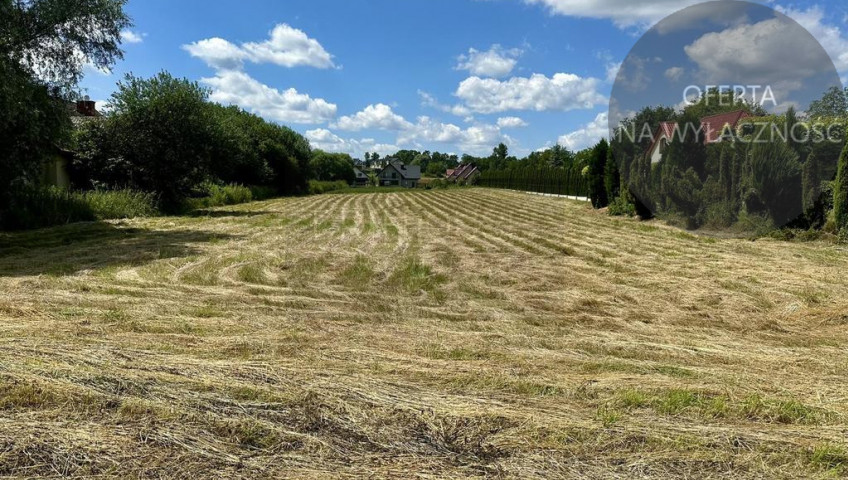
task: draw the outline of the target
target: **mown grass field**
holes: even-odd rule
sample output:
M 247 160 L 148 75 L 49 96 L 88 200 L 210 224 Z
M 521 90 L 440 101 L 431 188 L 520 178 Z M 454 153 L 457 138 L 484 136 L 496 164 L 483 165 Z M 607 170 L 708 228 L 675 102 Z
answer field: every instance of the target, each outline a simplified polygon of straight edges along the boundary
M 704 239 L 654 223 L 607 217 L 578 202 L 484 189 L 464 189 L 435 192 L 330 195 L 278 200 L 222 209 L 197 218 L 159 218 L 89 224 L 0 237 L 0 476 L 81 476 L 247 478 L 338 477 L 699 478 L 828 477 L 848 474 L 848 250 L 834 245 Z

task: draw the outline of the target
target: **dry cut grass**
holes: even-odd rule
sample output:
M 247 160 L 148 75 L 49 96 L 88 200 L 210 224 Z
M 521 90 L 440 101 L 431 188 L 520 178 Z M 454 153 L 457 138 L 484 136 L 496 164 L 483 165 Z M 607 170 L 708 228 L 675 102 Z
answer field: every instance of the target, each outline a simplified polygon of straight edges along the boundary
M 832 245 L 704 239 L 656 224 L 604 217 L 580 203 L 507 192 L 472 189 L 435 192 L 337 195 L 278 200 L 218 210 L 198 218 L 161 218 L 81 225 L 0 237 L 0 476 L 77 476 L 246 478 L 317 477 L 717 478 L 830 477 L 848 473 L 848 356 L 848 252 Z

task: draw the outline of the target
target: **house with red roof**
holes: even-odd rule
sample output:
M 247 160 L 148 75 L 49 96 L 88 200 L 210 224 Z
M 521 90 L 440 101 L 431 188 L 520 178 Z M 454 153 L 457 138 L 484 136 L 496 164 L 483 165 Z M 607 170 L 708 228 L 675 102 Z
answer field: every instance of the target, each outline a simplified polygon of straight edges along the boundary
M 747 111 L 740 110 L 704 117 L 700 121 L 700 128 L 703 133 L 705 145 L 722 141 L 735 131 L 740 121 L 751 116 Z M 651 160 L 652 164 L 659 163 L 668 146 L 675 137 L 693 133 L 691 129 L 687 131 L 680 128 L 676 122 L 662 122 L 655 133 L 653 141 L 646 154 Z
M 453 182 L 471 183 L 481 173 L 475 164 L 466 164 L 460 166 L 457 168 L 452 170 L 448 170 L 446 174 L 446 180 Z

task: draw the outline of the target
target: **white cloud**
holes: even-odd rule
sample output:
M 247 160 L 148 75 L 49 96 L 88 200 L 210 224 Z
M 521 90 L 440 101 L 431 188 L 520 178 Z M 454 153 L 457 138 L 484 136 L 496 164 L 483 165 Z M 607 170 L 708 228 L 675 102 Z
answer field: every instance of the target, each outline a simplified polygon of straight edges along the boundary
M 121 41 L 128 44 L 135 44 L 142 43 L 146 34 L 141 34 L 134 32 L 130 30 L 123 30 L 120 35 Z
M 617 26 L 624 28 L 637 26 L 642 27 L 651 25 L 667 16 L 671 13 L 691 5 L 698 4 L 701 0 L 645 0 L 641 1 L 625 0 L 524 0 L 530 4 L 540 4 L 548 7 L 551 12 L 555 14 L 585 18 L 606 19 L 612 20 Z
M 211 100 L 223 104 L 235 104 L 267 119 L 280 122 L 306 124 L 316 124 L 329 121 L 335 117 L 337 112 L 337 106 L 322 99 L 313 99 L 309 95 L 300 93 L 293 88 L 283 91 L 272 88 L 259 82 L 243 72 L 233 71 L 219 71 L 215 77 L 202 79 L 201 82 L 212 88 Z
M 603 138 L 608 138 L 609 134 L 608 112 L 604 112 L 597 115 L 594 120 L 575 131 L 562 136 L 558 140 L 559 144 L 573 151 L 578 151 L 590 147 L 598 142 Z
M 685 73 L 685 69 L 681 67 L 671 67 L 665 71 L 665 77 L 673 82 L 679 81 Z
M 474 125 L 464 129 L 454 124 L 444 123 L 426 116 L 420 116 L 413 127 L 400 133 L 397 143 L 403 145 L 411 144 L 418 145 L 422 142 L 428 142 L 455 145 L 462 151 L 473 154 L 482 154 L 489 153 L 493 147 L 502 142 L 512 145 L 516 142 L 508 136 L 503 134 L 498 126 L 483 124 Z
M 253 63 L 270 63 L 286 67 L 305 66 L 310 66 L 318 68 L 329 68 L 335 66 L 330 55 L 317 40 L 309 38 L 305 33 L 286 24 L 278 24 L 270 33 L 270 39 L 261 43 L 247 43 L 242 46 Z
M 810 32 L 830 55 L 838 71 L 843 72 L 848 71 L 848 39 L 845 38 L 841 29 L 834 25 L 829 25 L 825 24 L 825 12 L 818 6 L 813 6 L 806 10 L 797 10 L 778 6 L 776 9 L 794 20 Z
M 811 40 L 806 40 L 800 34 L 799 29 L 785 18 L 774 18 L 751 24 L 744 24 L 721 31 L 706 34 L 684 48 L 689 58 L 698 65 L 700 72 L 706 82 L 735 82 L 748 84 L 771 85 L 778 94 L 801 88 L 805 79 L 833 68 L 825 55 L 810 54 Z
M 518 117 L 502 117 L 497 120 L 498 127 L 503 128 L 519 128 L 528 126 L 528 123 L 522 119 Z
M 528 78 L 514 77 L 504 81 L 473 76 L 461 82 L 455 94 L 471 111 L 479 113 L 494 113 L 514 110 L 563 111 L 591 108 L 607 101 L 597 90 L 599 80 L 592 78 L 583 78 L 573 74 L 557 73 L 550 78 L 541 74 L 535 74 Z
M 623 62 L 609 62 L 606 66 L 606 79 L 607 83 L 614 83 L 617 78 Z
M 421 104 L 424 106 L 434 108 L 438 110 L 458 116 L 465 117 L 467 122 L 469 117 L 473 122 L 473 117 L 470 117 L 471 112 L 467 107 L 460 105 L 446 105 L 442 104 L 432 95 L 422 90 L 418 90 L 418 94 L 421 98 Z
M 351 116 L 344 116 L 338 119 L 332 127 L 348 131 L 358 131 L 366 129 L 375 129 L 396 131 L 411 128 L 412 124 L 408 122 L 401 116 L 393 112 L 390 106 L 384 104 L 368 105 L 364 110 L 357 113 Z
M 240 70 L 248 55 L 239 47 L 224 39 L 215 37 L 203 40 L 186 45 L 181 48 L 188 51 L 191 56 L 201 59 L 211 67 L 220 70 Z
M 488 51 L 479 51 L 473 48 L 469 49 L 468 53 L 458 57 L 459 64 L 454 68 L 457 70 L 465 70 L 469 72 L 473 75 L 479 76 L 500 78 L 510 74 L 517 64 L 517 59 L 524 52 L 520 49 L 515 48 L 507 50 L 495 43 Z
M 319 68 L 328 68 L 335 67 L 332 57 L 317 40 L 310 38 L 302 31 L 285 24 L 279 24 L 270 32 L 268 40 L 259 43 L 249 42 L 238 46 L 226 40 L 217 37 L 198 41 L 181 47 L 194 57 L 199 58 L 215 69 L 240 69 L 245 61 L 259 64 L 266 63 L 287 67 L 308 66 Z
M 320 128 L 319 129 L 309 130 L 304 134 L 309 141 L 312 147 L 329 152 L 340 153 L 347 153 L 355 157 L 362 157 L 365 152 L 374 152 L 384 155 L 396 153 L 401 148 L 392 144 L 377 143 L 374 139 L 369 138 L 361 139 L 345 139 L 326 129 Z

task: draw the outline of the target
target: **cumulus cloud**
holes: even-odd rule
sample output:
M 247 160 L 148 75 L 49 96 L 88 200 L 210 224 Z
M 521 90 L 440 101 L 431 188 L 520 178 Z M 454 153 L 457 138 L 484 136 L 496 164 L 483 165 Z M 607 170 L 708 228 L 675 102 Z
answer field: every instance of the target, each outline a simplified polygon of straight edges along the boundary
M 689 58 L 698 65 L 700 74 L 705 81 L 711 83 L 770 84 L 777 90 L 785 92 L 801 88 L 804 79 L 833 69 L 826 55 L 816 55 L 811 49 L 812 40 L 805 39 L 797 27 L 785 18 L 774 18 L 751 24 L 744 24 L 721 31 L 706 34 L 683 48 Z
M 338 119 L 332 127 L 348 131 L 358 131 L 366 129 L 375 129 L 396 131 L 410 128 L 412 125 L 401 116 L 393 112 L 390 106 L 384 104 L 368 105 L 365 109 L 351 116 L 344 116 Z
M 521 118 L 512 116 L 513 117 L 502 117 L 497 120 L 498 127 L 503 128 L 519 128 L 528 126 L 528 123 Z
M 594 120 L 575 131 L 561 136 L 558 140 L 559 144 L 573 151 L 578 151 L 590 147 L 598 142 L 603 138 L 607 138 L 609 134 L 608 112 L 604 112 L 598 114 Z
M 597 91 L 599 80 L 594 78 L 583 78 L 573 74 L 557 73 L 550 78 L 541 74 L 535 74 L 528 78 L 514 77 L 504 81 L 493 79 L 485 79 L 475 76 L 462 81 L 455 93 L 472 112 L 488 114 L 513 110 L 556 111 L 567 111 L 577 109 L 587 109 L 606 102 L 606 98 Z
M 346 139 L 339 136 L 328 129 L 319 128 L 312 130 L 308 130 L 305 134 L 313 148 L 335 153 L 347 153 L 356 157 L 361 157 L 366 152 L 375 152 L 383 155 L 392 154 L 401 149 L 397 145 L 381 143 L 377 143 L 374 139 L 369 138 L 361 139 Z
M 676 82 L 680 80 L 685 73 L 685 69 L 681 67 L 672 67 L 667 69 L 664 74 L 666 78 L 672 81 L 672 82 Z
M 643 1 L 623 0 L 524 0 L 529 4 L 536 4 L 545 6 L 555 14 L 585 18 L 606 19 L 612 20 L 616 25 L 623 28 L 636 26 L 641 27 L 652 25 L 672 13 L 685 7 L 699 3 L 701 0 L 647 0 Z
M 848 71 L 848 39 L 845 38 L 844 33 L 838 26 L 826 24 L 824 11 L 818 6 L 813 6 L 806 10 L 799 10 L 788 8 L 784 8 L 777 6 L 777 10 L 793 19 L 810 32 L 830 55 L 838 71 L 843 72 Z
M 518 57 L 524 52 L 520 49 L 515 48 L 507 50 L 500 45 L 495 44 L 487 51 L 479 51 L 473 48 L 469 49 L 468 53 L 458 57 L 459 64 L 454 68 L 457 70 L 464 70 L 469 72 L 473 75 L 479 76 L 500 78 L 510 74 L 516 66 Z
M 279 24 L 270 32 L 268 40 L 259 43 L 253 42 L 244 43 L 240 46 L 221 38 L 210 38 L 184 45 L 183 49 L 193 56 L 204 61 L 211 67 L 217 69 L 240 69 L 246 61 L 259 64 L 273 64 L 285 67 L 308 66 L 318 68 L 330 68 L 335 67 L 332 57 L 317 40 L 310 38 L 302 31 L 285 24 Z
M 488 153 L 498 143 L 503 142 L 509 145 L 515 143 L 513 139 L 502 133 L 500 127 L 495 125 L 481 124 L 474 125 L 467 128 L 462 128 L 454 124 L 441 122 L 426 116 L 420 116 L 412 127 L 400 133 L 398 137 L 398 144 L 405 145 L 409 144 L 418 145 L 422 142 L 428 142 L 455 145 L 465 152 L 473 154 Z
M 201 79 L 202 83 L 212 88 L 211 100 L 223 104 L 235 104 L 267 119 L 280 122 L 304 124 L 314 124 L 323 123 L 335 118 L 337 111 L 337 106 L 322 99 L 315 99 L 306 94 L 300 93 L 293 88 L 283 91 L 264 85 L 243 72 L 237 71 L 219 71 L 215 77 Z
M 448 113 L 458 116 L 467 118 L 470 117 L 471 112 L 467 107 L 460 105 L 446 105 L 441 103 L 432 95 L 422 90 L 418 90 L 418 94 L 421 99 L 422 106 L 430 107 Z
M 224 39 L 217 37 L 198 41 L 182 47 L 192 56 L 201 59 L 211 67 L 218 70 L 236 70 L 240 69 L 247 58 L 246 52 L 239 47 Z
M 135 44 L 142 43 L 146 35 L 134 32 L 131 30 L 123 30 L 120 34 L 121 42 L 129 44 Z

